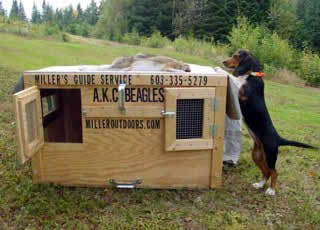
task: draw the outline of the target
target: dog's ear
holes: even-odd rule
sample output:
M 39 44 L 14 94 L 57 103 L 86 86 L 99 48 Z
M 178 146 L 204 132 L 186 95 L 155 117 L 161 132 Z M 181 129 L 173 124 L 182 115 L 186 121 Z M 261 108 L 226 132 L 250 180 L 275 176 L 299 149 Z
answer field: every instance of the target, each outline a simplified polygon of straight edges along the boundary
M 248 56 L 251 54 L 247 51 L 245 50 L 239 50 L 238 53 L 240 60 L 241 61 L 243 60 Z
M 235 76 L 238 76 L 250 73 L 251 72 L 257 72 L 261 71 L 259 62 L 257 60 L 254 56 L 247 51 L 240 51 L 239 54 L 240 58 L 240 62 L 237 68 L 233 72 Z
M 253 57 L 251 56 L 249 52 L 244 50 L 240 50 L 238 53 L 239 57 L 239 63 L 238 67 L 234 70 L 233 74 L 236 76 L 238 76 L 246 74 L 250 71 L 252 71 L 252 65 L 254 61 Z

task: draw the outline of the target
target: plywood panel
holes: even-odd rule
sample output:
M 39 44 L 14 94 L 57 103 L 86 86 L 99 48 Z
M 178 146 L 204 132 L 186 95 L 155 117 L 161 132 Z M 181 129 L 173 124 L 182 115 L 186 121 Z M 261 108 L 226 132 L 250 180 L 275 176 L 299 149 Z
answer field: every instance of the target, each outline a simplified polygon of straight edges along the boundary
M 135 105 L 140 106 L 157 106 L 163 104 L 165 97 L 164 92 L 164 88 L 160 87 L 125 87 L 125 106 Z M 118 87 L 102 87 L 86 87 L 82 89 L 82 104 L 86 106 L 119 106 L 119 98 Z
M 161 113 L 164 109 L 163 103 L 159 105 L 143 105 L 133 106 L 131 105 L 125 106 L 126 109 L 124 113 L 122 113 L 117 105 L 107 106 L 83 106 L 83 115 L 88 118 L 106 117 L 110 117 L 137 118 L 158 118 L 162 117 Z
M 108 184 L 109 179 L 124 180 L 131 180 L 139 178 L 144 181 L 142 185 L 157 187 L 198 187 L 200 188 L 209 187 L 209 183 L 211 151 L 187 151 L 176 153 L 166 153 L 163 148 L 163 129 L 151 130 L 153 129 L 132 130 L 114 129 L 110 130 L 98 129 L 86 129 L 84 135 L 84 144 L 45 144 L 43 151 L 43 170 L 42 181 L 59 183 L 73 185 L 81 185 L 102 186 Z M 163 127 L 163 119 L 161 119 L 161 127 Z

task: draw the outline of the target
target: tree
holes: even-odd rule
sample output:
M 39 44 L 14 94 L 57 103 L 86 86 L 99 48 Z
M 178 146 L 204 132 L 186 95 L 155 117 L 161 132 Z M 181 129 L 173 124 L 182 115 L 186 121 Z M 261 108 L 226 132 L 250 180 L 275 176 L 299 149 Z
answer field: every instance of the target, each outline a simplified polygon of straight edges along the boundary
M 297 39 L 299 39 L 298 42 L 299 46 L 303 49 L 306 44 L 305 43 L 309 44 L 313 48 L 318 51 L 320 51 L 320 16 L 319 18 L 320 12 L 320 1 L 316 0 L 299 0 L 297 4 L 297 15 L 299 19 L 300 19 L 302 23 L 300 27 L 299 28 Z
M 154 1 L 150 0 L 132 0 L 130 4 L 129 8 L 131 8 L 130 12 L 128 11 L 127 11 L 129 31 L 133 31 L 133 29 L 137 30 L 138 33 L 145 36 L 150 36 L 155 28 L 156 17 L 157 11 L 158 0 Z
M 298 29 L 301 25 L 300 21 L 298 19 L 297 15 L 295 11 L 296 10 L 296 6 L 297 5 L 293 4 L 293 0 L 272 0 L 271 4 L 270 13 L 268 17 L 268 19 L 269 19 L 267 24 L 268 28 L 280 35 L 283 39 L 287 39 L 291 41 L 292 43 L 296 43 Z
M 51 7 L 48 3 L 46 6 L 46 21 L 50 23 L 52 23 L 54 19 L 54 12 L 52 6 Z
M 264 23 L 268 21 L 268 16 L 270 12 L 270 10 L 271 0 L 249 0 L 251 1 L 245 0 L 232 0 L 235 5 L 237 12 L 237 16 L 244 17 L 248 18 L 250 23 L 256 24 L 260 24 Z
M 215 0 L 173 0 L 174 8 L 173 7 L 174 18 L 173 28 L 175 36 L 190 34 L 198 38 L 223 42 L 227 42 L 227 37 L 230 32 L 232 27 L 236 22 L 236 17 L 242 16 L 247 17 L 252 24 L 265 23 L 268 19 L 270 4 L 270 0 Z
M 201 22 L 204 16 L 204 11 L 207 4 L 207 0 L 185 0 L 179 1 L 174 0 L 173 3 L 173 32 L 176 38 L 177 37 L 181 35 L 187 35 L 193 34 L 193 30 L 195 26 L 201 24 Z
M 171 0 L 161 0 L 163 1 L 159 1 L 158 9 L 158 13 L 156 17 L 155 29 L 158 31 L 160 31 L 162 35 L 168 37 L 172 39 L 175 37 L 173 33 L 173 2 L 175 1 Z
M 20 1 L 18 9 L 18 17 L 20 20 L 25 21 L 27 20 L 25 13 L 24 7 L 21 1 Z
M 211 41 L 216 41 L 223 42 L 227 41 L 227 36 L 231 30 L 236 18 L 236 5 L 234 0 L 220 0 L 216 1 L 208 1 L 204 7 L 203 14 L 201 18 L 200 23 L 193 26 L 193 30 L 194 36 L 201 39 L 205 39 Z
M 47 6 L 45 0 L 43 0 L 42 5 L 41 21 L 42 22 L 46 22 L 47 20 Z
M 0 16 L 5 16 L 6 14 L 6 12 L 4 8 L 3 9 L 2 1 L 0 1 Z
M 129 7 L 131 0 L 109 0 L 102 3 L 99 20 L 96 25 L 96 36 L 100 38 L 104 38 L 112 40 L 116 40 L 119 41 L 124 33 L 128 32 L 128 22 L 127 17 L 128 13 L 127 11 Z
M 83 11 L 81 7 L 80 3 L 78 3 L 77 8 L 77 16 L 76 20 L 79 22 L 81 22 L 83 19 Z
M 94 0 L 91 0 L 91 2 L 87 9 L 86 8 L 85 13 L 86 21 L 91 25 L 95 25 L 97 23 L 99 14 L 97 5 L 96 4 Z
M 145 36 L 149 36 L 155 31 L 160 31 L 163 36 L 173 37 L 173 12 L 174 0 L 131 0 L 129 4 L 127 12 L 129 31 L 132 31 L 134 28 L 140 34 Z
M 55 14 L 55 19 L 54 19 L 57 24 L 61 30 L 62 28 L 63 30 L 63 24 L 64 26 L 63 21 L 63 12 L 62 10 L 57 8 Z
M 35 4 L 34 2 L 33 5 L 31 18 L 31 22 L 35 24 L 40 23 L 40 12 L 38 10 L 36 5 Z
M 15 20 L 19 19 L 18 18 L 19 13 L 19 9 L 18 5 L 17 0 L 13 0 L 13 2 L 10 13 L 10 17 L 8 18 Z
M 63 26 L 64 26 L 74 23 L 73 9 L 72 5 L 68 5 L 70 6 L 64 9 L 63 10 L 63 18 L 62 22 Z

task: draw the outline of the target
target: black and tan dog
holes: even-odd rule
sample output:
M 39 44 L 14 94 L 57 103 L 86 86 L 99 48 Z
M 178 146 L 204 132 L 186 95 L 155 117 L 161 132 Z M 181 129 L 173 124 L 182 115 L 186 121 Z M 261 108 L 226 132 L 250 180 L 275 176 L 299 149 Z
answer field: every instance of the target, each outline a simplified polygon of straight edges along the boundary
M 255 163 L 260 168 L 263 177 L 262 181 L 252 184 L 257 189 L 263 188 L 267 181 L 271 176 L 271 187 L 266 190 L 266 195 L 275 195 L 275 190 L 278 174 L 275 168 L 276 164 L 279 146 L 286 146 L 284 145 L 308 148 L 314 148 L 312 146 L 294 141 L 286 140 L 279 135 L 274 127 L 266 106 L 264 95 L 264 83 L 262 77 L 265 75 L 259 71 L 261 71 L 260 65 L 257 59 L 249 52 L 245 50 L 240 50 L 229 59 L 223 62 L 226 67 L 234 69 L 233 74 L 242 80 L 242 84 L 240 88 L 238 97 L 243 118 L 254 141 L 254 146 L 252 152 L 252 157 Z

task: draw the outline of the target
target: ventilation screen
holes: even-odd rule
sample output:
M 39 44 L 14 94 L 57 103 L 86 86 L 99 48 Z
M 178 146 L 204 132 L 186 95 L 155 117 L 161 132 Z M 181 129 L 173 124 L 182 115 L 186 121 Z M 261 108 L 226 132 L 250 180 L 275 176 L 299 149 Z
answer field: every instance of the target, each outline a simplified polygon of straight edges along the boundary
M 179 99 L 177 100 L 176 117 L 176 139 L 184 139 L 201 138 L 202 136 L 203 113 L 203 99 Z

